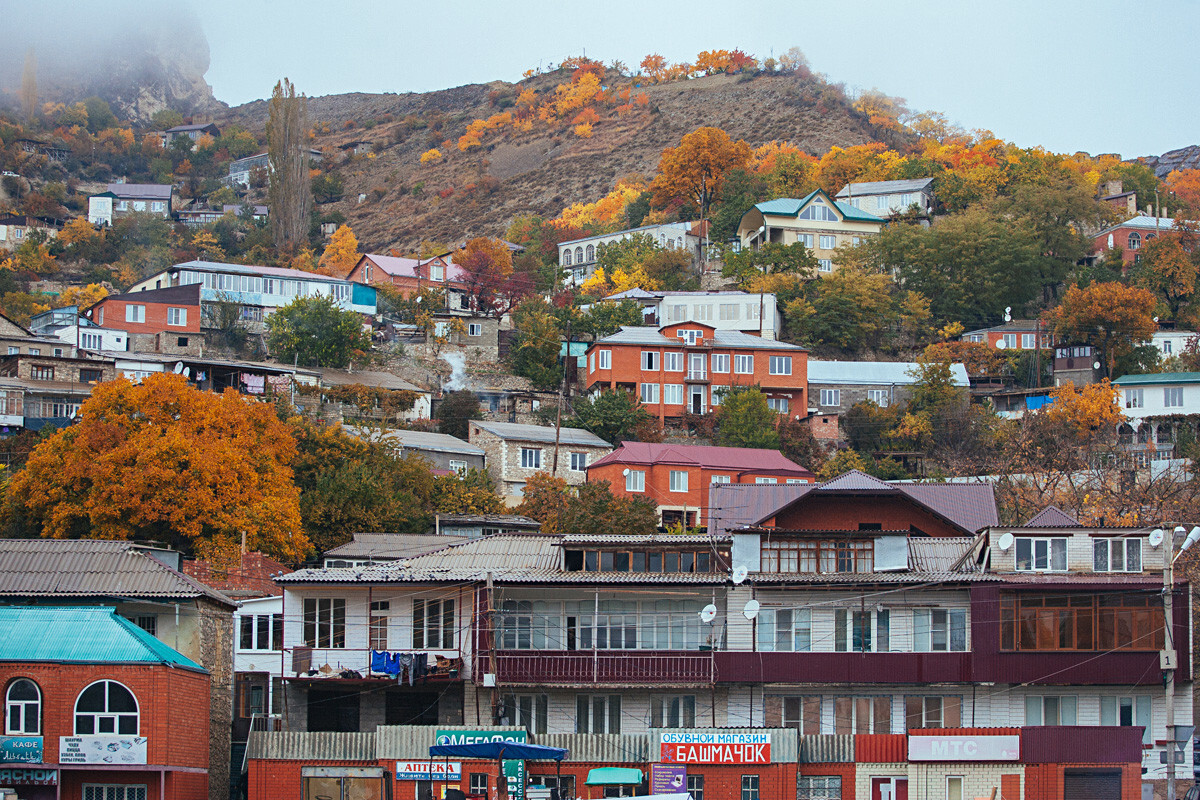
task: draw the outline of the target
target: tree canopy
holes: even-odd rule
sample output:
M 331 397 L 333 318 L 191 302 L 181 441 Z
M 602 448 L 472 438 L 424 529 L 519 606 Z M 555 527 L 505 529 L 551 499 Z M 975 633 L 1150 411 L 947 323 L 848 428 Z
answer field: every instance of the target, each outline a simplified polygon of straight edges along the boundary
M 357 313 L 339 308 L 331 298 L 320 296 L 298 296 L 286 305 L 278 309 L 266 319 L 267 342 L 274 356 L 282 362 L 293 362 L 306 366 L 345 367 L 370 349 L 370 339 L 363 329 L 362 316 Z

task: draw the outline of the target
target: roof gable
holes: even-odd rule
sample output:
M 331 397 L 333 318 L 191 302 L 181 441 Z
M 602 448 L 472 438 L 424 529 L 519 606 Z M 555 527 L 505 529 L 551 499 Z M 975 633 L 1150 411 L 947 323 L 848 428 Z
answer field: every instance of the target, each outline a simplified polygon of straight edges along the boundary
M 1061 527 L 1065 528 L 1076 527 L 1082 527 L 1078 521 L 1055 506 L 1051 505 L 1045 508 L 1027 521 L 1023 527 Z
M 835 210 L 844 221 L 874 222 L 883 223 L 884 219 L 864 211 L 848 203 L 844 203 L 833 200 L 822 190 L 818 189 L 803 198 L 780 198 L 756 204 L 754 208 L 764 215 L 798 217 L 804 209 L 819 199 L 821 203 Z
M 660 464 L 688 465 L 701 468 L 760 473 L 768 472 L 789 474 L 799 477 L 812 477 L 813 473 L 804 467 L 788 459 L 778 450 L 747 448 L 635 442 L 623 442 L 616 450 L 588 466 L 588 470 L 610 464 L 632 463 L 649 465 Z

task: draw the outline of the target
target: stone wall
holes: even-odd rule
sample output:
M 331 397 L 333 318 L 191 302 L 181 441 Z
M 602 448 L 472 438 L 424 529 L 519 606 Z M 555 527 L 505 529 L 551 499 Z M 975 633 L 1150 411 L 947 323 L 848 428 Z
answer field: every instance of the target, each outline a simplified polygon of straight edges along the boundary
M 234 646 L 232 609 L 204 598 L 197 602 L 195 610 L 198 615 L 199 661 L 210 673 L 211 687 L 209 726 L 210 759 L 209 774 L 209 800 L 229 800 L 230 766 L 233 708 L 233 656 Z

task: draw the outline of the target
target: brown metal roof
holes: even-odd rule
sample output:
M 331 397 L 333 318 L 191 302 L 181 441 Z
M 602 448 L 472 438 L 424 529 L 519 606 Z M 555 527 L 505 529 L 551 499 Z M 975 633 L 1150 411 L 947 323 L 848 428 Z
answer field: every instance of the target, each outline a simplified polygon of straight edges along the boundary
M 1076 528 L 1081 526 L 1078 521 L 1066 513 L 1051 504 L 1026 522 L 1024 527 L 1037 527 Z
M 677 545 L 690 544 L 707 545 L 714 542 L 729 543 L 732 538 L 728 535 L 686 534 L 667 534 L 646 535 L 634 534 L 568 534 L 560 537 L 563 544 L 605 544 L 612 543 L 648 545 Z
M 146 550 L 126 541 L 45 539 L 0 539 L 0 597 L 106 597 L 207 598 L 231 607 L 237 607 L 236 601 L 173 569 L 147 554 Z

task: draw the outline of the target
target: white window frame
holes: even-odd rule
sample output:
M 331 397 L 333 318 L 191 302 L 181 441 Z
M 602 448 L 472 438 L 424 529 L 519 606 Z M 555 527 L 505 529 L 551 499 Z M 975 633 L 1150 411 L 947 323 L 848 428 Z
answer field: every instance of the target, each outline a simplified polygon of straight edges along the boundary
M 1040 537 L 1017 537 L 1014 544 L 1015 570 L 1022 572 L 1067 572 L 1067 537 L 1058 537 L 1042 536 Z M 1021 552 L 1024 548 L 1028 550 L 1028 566 L 1022 566 Z
M 586 472 L 588 456 L 587 452 L 570 452 L 570 470 L 578 472 Z
M 1124 389 L 1125 399 L 1125 409 L 1145 408 L 1144 391 L 1142 388 L 1128 388 Z
M 145 306 L 138 304 L 126 304 L 125 308 L 126 312 L 126 322 L 137 323 L 145 323 Z
M 1095 537 L 1093 541 L 1093 572 L 1120 572 L 1141 573 L 1143 566 L 1142 538 L 1137 537 L 1107 538 Z
M 772 608 L 761 608 L 755 622 L 756 628 L 757 649 L 761 652 L 810 652 L 812 648 L 812 618 L 810 609 Z
M 685 493 L 688 492 L 688 472 L 685 470 L 669 470 L 669 492 Z
M 852 608 L 839 608 L 834 611 L 834 652 L 889 652 L 891 648 L 890 642 L 891 638 L 890 609 L 869 610 L 865 612 Z M 864 647 L 856 648 L 853 642 L 856 631 L 860 629 L 856 622 L 863 622 L 861 629 L 868 635 L 869 640 Z
M 728 475 L 719 475 L 712 475 L 710 481 L 710 485 L 716 485 L 729 484 L 732 478 Z
M 187 308 L 168 307 L 167 312 L 167 326 L 187 327 Z
M 645 489 L 645 471 L 641 470 L 631 470 L 625 475 L 625 488 L 627 492 L 636 493 L 644 493 Z
M 456 472 L 461 474 L 466 472 L 468 468 L 466 461 L 462 460 L 448 459 L 448 467 L 451 471 Z
M 792 356 L 771 355 L 769 358 L 769 375 L 781 375 L 788 376 L 792 375 Z
M 540 470 L 542 459 L 542 448 L 524 447 L 520 447 L 521 468 L 528 469 Z
M 640 362 L 642 371 L 646 371 L 655 372 L 659 370 L 660 360 L 660 353 L 656 351 L 641 351 L 641 360 Z
M 482 323 L 469 323 L 467 327 L 468 336 L 474 337 L 478 337 L 482 336 Z
M 1074 695 L 1026 695 L 1025 700 L 1025 726 L 1062 725 L 1073 726 L 1077 724 L 1078 698 Z M 1052 710 L 1055 718 L 1053 721 L 1046 721 Z
M 1147 694 L 1124 696 L 1100 696 L 1100 726 L 1143 726 L 1143 745 L 1153 745 L 1152 697 Z M 1130 721 L 1126 723 L 1122 721 L 1122 712 L 1127 705 Z
M 21 676 L 11 681 L 6 689 L 4 714 L 6 735 L 41 735 L 41 714 L 44 696 L 40 686 L 37 682 L 30 678 Z M 37 694 L 36 700 L 13 699 L 11 695 L 14 689 L 22 683 L 27 683 L 33 686 Z M 14 711 L 18 711 L 19 724 L 14 725 Z M 32 725 L 30 718 L 32 714 Z
M 733 360 L 734 374 L 742 374 L 749 375 L 754 373 L 754 358 L 753 354 L 735 354 Z
M 639 387 L 639 394 L 640 402 L 644 404 L 657 404 L 659 401 L 659 384 L 655 383 L 642 383 Z
M 684 369 L 684 353 L 677 351 L 666 351 L 663 355 L 663 365 L 664 371 L 671 372 L 682 372 Z
M 819 405 L 823 407 L 840 407 L 841 403 L 840 398 L 840 389 L 819 389 Z
M 681 384 L 663 384 L 663 403 L 666 405 L 684 405 L 684 386 Z
M 887 408 L 890 403 L 890 391 L 886 389 L 867 389 L 867 400 L 874 403 L 880 408 Z
M 598 351 L 598 369 L 606 370 L 611 369 L 611 358 L 612 350 L 603 349 Z
M 109 679 L 93 681 L 78 693 L 73 705 L 73 713 L 72 729 L 75 735 L 108 735 L 137 736 L 140 731 L 140 703 L 135 693 L 121 682 Z M 104 711 L 80 711 L 79 704 L 84 694 L 93 687 L 104 684 Z M 110 710 L 110 685 L 118 686 L 127 691 L 134 701 L 135 710 L 130 712 Z M 81 731 L 79 725 L 80 717 L 90 717 L 92 721 L 92 731 Z M 121 730 L 121 723 L 132 718 L 134 731 Z M 111 724 L 111 730 L 104 730 L 109 724 Z
M 968 616 L 966 609 L 940 608 L 913 608 L 912 613 L 913 652 L 967 652 L 970 646 Z
M 833 270 L 833 264 L 831 259 L 818 259 L 818 271 L 822 273 L 831 273 Z
M 822 234 L 819 239 L 819 249 L 828 250 L 836 249 L 836 235 Z
M 1179 408 L 1183 407 L 1183 387 L 1164 387 L 1164 407 L 1169 408 Z
M 1029 350 L 1029 349 L 1037 349 L 1036 334 L 1030 333 L 1023 333 L 1021 336 L 1021 349 Z
M 787 414 L 789 411 L 789 398 L 784 397 L 780 398 L 768 398 L 767 401 L 768 408 L 780 414 Z
M 718 373 L 728 374 L 730 371 L 730 354 L 726 353 L 714 353 L 711 357 L 711 372 Z

